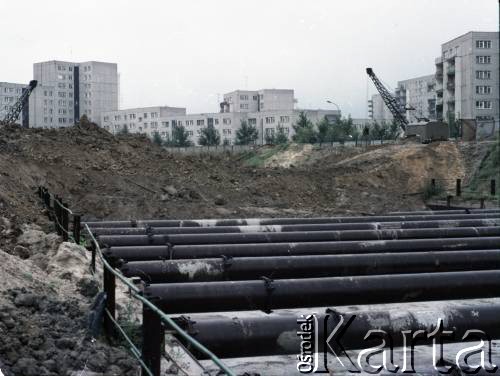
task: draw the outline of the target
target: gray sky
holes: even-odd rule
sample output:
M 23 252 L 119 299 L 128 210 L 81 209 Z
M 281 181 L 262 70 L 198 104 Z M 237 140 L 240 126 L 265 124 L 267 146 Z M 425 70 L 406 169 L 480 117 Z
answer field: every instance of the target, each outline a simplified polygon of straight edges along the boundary
M 371 65 L 383 81 L 393 87 L 398 80 L 434 73 L 434 58 L 440 55 L 440 44 L 468 31 L 498 31 L 498 0 L 254 0 L 250 1 L 230 0 L 132 0 L 26 0 L 22 1 L 0 0 L 2 58 L 0 62 L 0 81 L 27 82 L 32 78 L 32 62 L 51 60 L 85 61 L 92 60 L 116 62 L 121 76 L 121 108 L 155 105 L 185 106 L 189 112 L 217 112 L 218 95 L 236 89 L 293 88 L 302 108 L 330 108 L 324 101 L 330 99 L 340 105 L 344 114 L 350 113 L 355 117 L 366 117 L 367 79 L 364 68 Z M 375 88 L 369 83 L 369 94 L 375 93 Z

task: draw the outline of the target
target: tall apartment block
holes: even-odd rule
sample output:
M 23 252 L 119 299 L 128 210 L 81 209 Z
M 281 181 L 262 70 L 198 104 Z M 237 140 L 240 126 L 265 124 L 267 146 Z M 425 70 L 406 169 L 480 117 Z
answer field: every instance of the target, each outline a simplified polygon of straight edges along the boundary
M 457 119 L 468 119 L 475 120 L 479 125 L 483 122 L 490 122 L 499 117 L 499 32 L 469 32 L 442 45 L 442 55 L 436 59 L 436 67 L 437 117 L 446 121 Z
M 0 82 L 0 119 L 3 119 L 4 117 L 17 101 L 27 87 L 27 84 L 14 83 L 4 82 Z M 28 108 L 23 108 L 23 109 L 17 122 L 25 127 L 28 127 L 28 123 L 29 117 L 27 112 Z
M 34 79 L 38 81 L 38 85 L 30 97 L 30 110 L 29 127 L 44 127 L 49 128 L 70 126 L 79 120 L 81 116 L 86 115 L 91 121 L 99 123 L 103 112 L 118 110 L 118 80 L 117 65 L 113 63 L 97 62 L 93 61 L 78 63 L 59 61 L 49 61 L 34 64 L 33 73 Z
M 381 123 L 382 122 L 389 122 L 393 120 L 393 116 L 390 111 L 385 104 L 381 95 L 375 93 L 368 102 L 368 115 L 371 120 Z
M 183 126 L 187 131 L 192 142 L 196 145 L 202 129 L 211 125 L 218 130 L 222 140 L 230 145 L 234 143 L 237 131 L 243 120 L 256 127 L 259 133 L 258 143 L 264 143 L 267 135 L 271 135 L 277 132 L 278 128 L 282 128 L 290 138 L 294 133 L 293 126 L 297 120 L 300 112 L 304 111 L 313 124 L 326 117 L 332 122 L 340 116 L 340 112 L 336 110 L 309 109 L 305 110 L 295 109 L 294 91 L 282 89 L 265 89 L 255 91 L 243 90 L 237 90 L 224 95 L 224 100 L 220 104 L 219 112 L 210 113 L 186 114 L 185 108 L 166 107 L 168 106 L 128 109 L 103 113 L 101 123 L 103 127 L 112 133 L 117 133 L 126 128 L 130 133 L 142 133 L 152 137 L 156 132 L 164 139 L 171 137 L 172 128 L 176 126 Z
M 434 120 L 436 119 L 436 93 L 435 89 L 436 85 L 436 78 L 434 74 L 400 81 L 399 80 L 395 93 L 396 98 L 399 102 L 402 108 L 406 109 L 406 117 L 411 124 L 425 119 Z

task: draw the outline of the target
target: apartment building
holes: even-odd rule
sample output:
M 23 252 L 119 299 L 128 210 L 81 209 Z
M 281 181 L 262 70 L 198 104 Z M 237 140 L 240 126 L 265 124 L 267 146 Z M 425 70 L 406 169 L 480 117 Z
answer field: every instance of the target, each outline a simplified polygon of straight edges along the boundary
M 379 122 L 389 122 L 393 120 L 393 116 L 388 108 L 385 104 L 380 94 L 374 94 L 368 102 L 368 110 L 369 118 L 374 121 Z
M 136 133 L 143 133 L 151 137 L 157 132 L 164 139 L 170 138 L 173 126 L 183 126 L 187 131 L 193 144 L 197 145 L 199 137 L 203 128 L 211 126 L 218 130 L 222 141 L 228 144 L 234 144 L 237 132 L 243 120 L 256 127 L 259 133 L 258 143 L 264 143 L 267 135 L 275 134 L 281 127 L 290 137 L 294 135 L 293 126 L 298 119 L 300 112 L 304 111 L 309 119 L 314 123 L 318 122 L 325 117 L 332 121 L 341 116 L 340 112 L 335 110 L 302 110 L 294 108 L 295 100 L 293 90 L 270 89 L 257 90 L 259 91 L 238 90 L 225 94 L 224 99 L 220 104 L 220 111 L 212 113 L 186 114 L 185 108 L 157 107 L 121 110 L 102 113 L 100 125 L 112 133 L 118 133 L 126 127 L 129 132 Z M 151 119 L 151 114 L 156 112 L 158 116 Z M 139 116 L 141 114 L 150 113 L 149 117 Z M 131 121 L 131 115 L 136 117 Z
M 436 83 L 437 101 L 436 106 L 437 118 L 447 121 L 455 119 L 473 119 L 479 126 L 485 122 L 492 122 L 499 117 L 499 32 L 469 32 L 443 44 L 441 56 L 436 59 Z
M 118 81 L 117 64 L 93 61 L 78 63 L 59 61 L 48 61 L 34 64 L 33 73 L 34 79 L 38 81 L 38 86 L 33 92 L 30 98 L 30 113 L 29 126 L 49 128 L 70 126 L 79 120 L 81 116 L 86 115 L 92 122 L 100 123 L 102 113 L 118 109 Z
M 0 120 L 4 118 L 6 115 L 12 108 L 22 94 L 24 89 L 29 85 L 25 84 L 4 82 L 0 82 Z M 21 112 L 19 120 L 16 122 L 26 127 L 29 126 L 27 122 L 29 118 L 27 114 L 28 106 Z
M 396 98 L 399 102 L 402 108 L 406 110 L 406 117 L 410 123 L 414 123 L 424 119 L 436 119 L 436 78 L 434 74 L 409 79 L 398 82 L 395 94 Z

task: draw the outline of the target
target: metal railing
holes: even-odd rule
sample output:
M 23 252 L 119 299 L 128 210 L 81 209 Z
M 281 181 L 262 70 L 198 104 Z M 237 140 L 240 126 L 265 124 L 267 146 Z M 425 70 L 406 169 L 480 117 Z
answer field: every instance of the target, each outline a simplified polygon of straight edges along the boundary
M 103 267 L 104 290 L 106 294 L 106 314 L 104 318 L 104 327 L 109 335 L 113 335 L 113 328 L 116 327 L 120 333 L 130 345 L 130 350 L 140 362 L 144 372 L 151 376 L 160 376 L 160 369 L 150 369 L 150 360 L 152 356 L 148 351 L 159 353 L 161 343 L 147 343 L 150 341 L 154 342 L 154 339 L 159 339 L 158 334 L 163 331 L 161 325 L 165 324 L 180 337 L 213 362 L 226 376 L 235 376 L 235 374 L 212 352 L 182 329 L 173 319 L 168 316 L 159 308 L 142 295 L 142 291 L 128 280 L 122 273 L 118 271 L 107 261 L 102 252 L 98 242 L 89 227 L 85 223 L 84 228 L 90 239 L 93 255 L 92 260 L 95 263 L 96 254 L 102 263 Z M 147 342 L 143 337 L 143 351 L 142 356 L 131 340 L 117 322 L 115 318 L 115 297 L 116 277 L 129 288 L 131 297 L 140 301 L 143 305 L 143 326 L 147 326 L 143 330 L 152 334 Z M 144 320 L 144 314 L 148 311 L 148 319 Z M 93 268 L 95 272 L 95 264 L 94 263 Z
M 218 357 L 186 332 L 156 306 L 143 296 L 141 291 L 111 265 L 105 258 L 97 241 L 88 226 L 84 224 L 83 228 L 88 236 L 90 243 L 88 248 L 92 251 L 90 270 L 93 275 L 96 270 L 96 255 L 101 260 L 103 267 L 103 285 L 106 296 L 105 302 L 106 306 L 103 313 L 104 329 L 108 335 L 120 334 L 127 344 L 130 352 L 141 366 L 143 375 L 154 376 L 159 376 L 159 370 L 152 370 L 144 359 L 145 352 L 144 347 L 150 348 L 147 338 L 143 338 L 143 346 L 142 353 L 115 318 L 115 284 L 116 277 L 129 288 L 130 296 L 143 304 L 143 314 L 146 309 L 159 318 L 158 322 L 167 326 L 180 337 L 209 359 L 213 361 L 223 374 L 230 376 L 236 376 Z M 51 194 L 46 187 L 38 186 L 37 193 L 47 210 L 48 218 L 54 222 L 56 232 L 66 241 L 71 241 L 79 245 L 84 239 L 82 235 L 81 215 L 74 213 L 60 196 Z M 159 330 L 155 326 L 154 330 Z
M 65 242 L 71 240 L 80 245 L 81 237 L 81 215 L 75 213 L 70 209 L 68 204 L 64 202 L 62 198 L 56 195 L 51 194 L 46 187 L 40 186 L 37 189 L 37 193 L 48 212 L 48 218 L 54 222 L 56 231 L 63 239 Z M 72 227 L 70 230 L 70 223 L 72 223 Z

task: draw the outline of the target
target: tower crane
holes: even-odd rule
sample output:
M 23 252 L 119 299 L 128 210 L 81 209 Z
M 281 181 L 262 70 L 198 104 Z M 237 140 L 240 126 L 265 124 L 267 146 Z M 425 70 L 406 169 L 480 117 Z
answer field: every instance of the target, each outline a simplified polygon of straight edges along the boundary
M 0 125 L 11 125 L 15 123 L 19 117 L 20 114 L 25 105 L 27 105 L 29 97 L 34 89 L 36 88 L 37 84 L 37 80 L 33 80 L 29 82 L 28 87 L 24 89 L 22 94 L 16 102 L 8 112 L 2 120 L 0 120 Z

